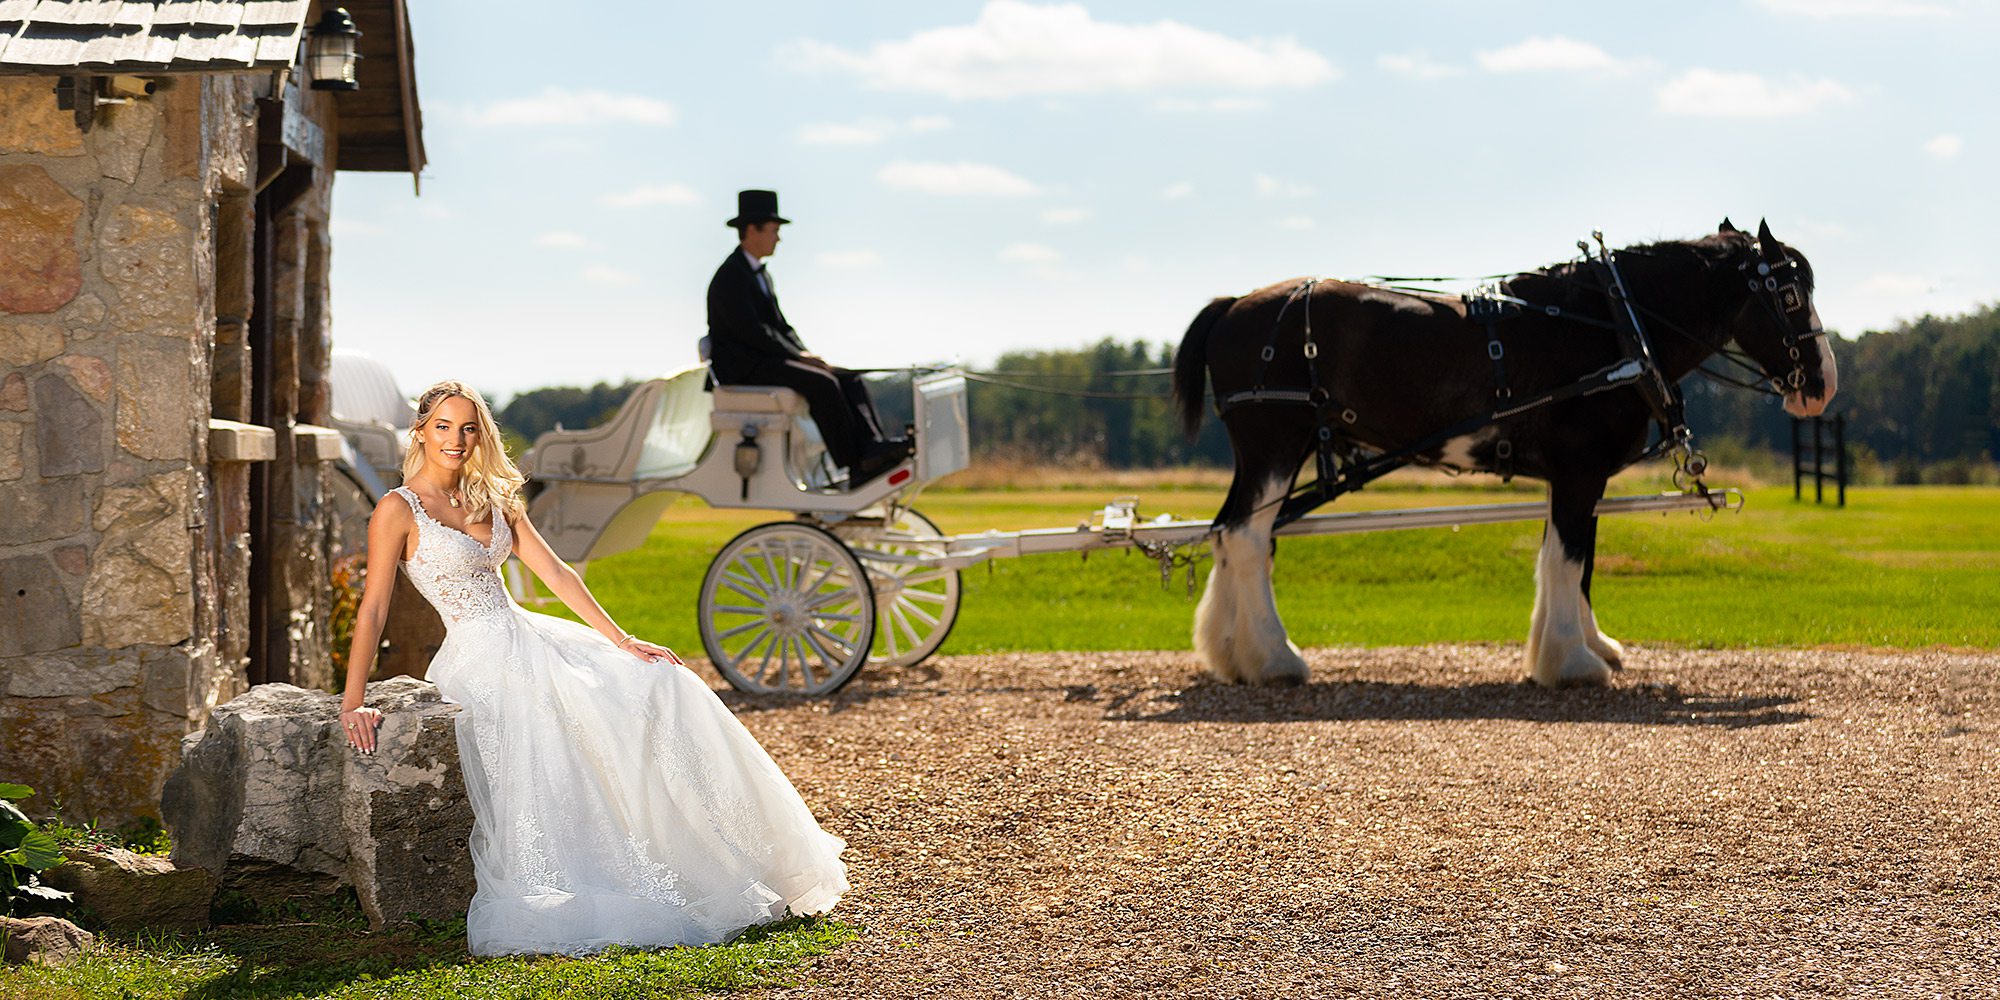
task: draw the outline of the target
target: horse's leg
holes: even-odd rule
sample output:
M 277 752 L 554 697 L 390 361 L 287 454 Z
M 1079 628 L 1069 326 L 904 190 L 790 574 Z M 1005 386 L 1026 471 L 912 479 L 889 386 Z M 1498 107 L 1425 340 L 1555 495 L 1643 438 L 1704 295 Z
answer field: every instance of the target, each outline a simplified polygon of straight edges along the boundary
M 1214 563 L 1195 617 L 1194 644 L 1213 677 L 1224 682 L 1272 683 L 1305 681 L 1308 671 L 1299 649 L 1291 643 L 1277 614 L 1271 580 L 1273 561 L 1272 539 L 1278 501 L 1289 491 L 1304 446 L 1295 433 L 1236 434 L 1232 426 L 1232 438 L 1238 457 L 1236 476 L 1216 522 L 1220 528 L 1213 541 Z
M 1622 644 L 1605 634 L 1598 625 L 1594 612 L 1594 605 L 1591 594 L 1594 567 L 1598 518 L 1592 515 L 1587 524 L 1586 557 L 1581 584 L 1586 620 L 1584 631 L 1586 645 L 1614 670 L 1622 669 L 1624 654 Z
M 1604 658 L 1592 649 L 1588 638 L 1598 635 L 1582 584 L 1592 553 L 1594 508 L 1602 496 L 1605 482 L 1602 476 L 1560 472 L 1550 480 L 1550 513 L 1537 564 L 1537 590 L 1528 643 L 1528 667 L 1536 683 L 1549 687 L 1607 684 L 1611 667 Z

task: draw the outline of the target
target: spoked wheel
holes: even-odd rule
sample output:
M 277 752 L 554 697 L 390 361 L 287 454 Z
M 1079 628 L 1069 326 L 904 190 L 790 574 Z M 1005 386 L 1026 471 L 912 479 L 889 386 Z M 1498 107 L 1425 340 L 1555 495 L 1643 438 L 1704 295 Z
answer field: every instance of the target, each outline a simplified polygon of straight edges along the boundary
M 875 629 L 874 597 L 865 568 L 839 539 L 819 528 L 799 523 L 771 523 L 749 529 L 730 541 L 711 563 L 703 579 L 699 601 L 701 637 L 708 657 L 725 679 L 738 690 L 753 693 L 832 694 L 850 681 L 867 659 Z
M 888 666 L 912 666 L 926 659 L 944 642 L 953 627 L 960 604 L 960 571 L 879 557 L 905 557 L 924 554 L 925 548 L 898 539 L 940 539 L 944 535 L 934 523 L 915 510 L 905 510 L 896 521 L 879 529 L 837 528 L 867 568 L 876 600 L 875 646 L 868 662 Z

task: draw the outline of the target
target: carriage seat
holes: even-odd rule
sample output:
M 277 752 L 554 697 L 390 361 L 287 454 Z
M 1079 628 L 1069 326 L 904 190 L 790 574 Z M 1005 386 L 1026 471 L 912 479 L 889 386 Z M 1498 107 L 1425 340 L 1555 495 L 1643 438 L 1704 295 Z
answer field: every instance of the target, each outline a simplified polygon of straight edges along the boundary
M 833 467 L 826 451 L 823 438 L 803 396 L 789 387 L 728 385 L 717 383 L 711 389 L 714 408 L 711 414 L 711 424 L 718 445 L 739 439 L 746 425 L 756 425 L 758 439 L 768 444 L 777 435 L 785 435 L 790 467 L 810 488 L 825 488 L 833 482 Z

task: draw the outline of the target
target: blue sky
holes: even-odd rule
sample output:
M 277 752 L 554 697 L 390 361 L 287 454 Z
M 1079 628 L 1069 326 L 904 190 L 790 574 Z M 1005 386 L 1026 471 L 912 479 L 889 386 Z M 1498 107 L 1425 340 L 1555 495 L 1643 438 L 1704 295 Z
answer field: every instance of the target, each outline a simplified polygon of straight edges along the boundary
M 2000 298 L 2000 210 L 1992 193 L 2000 144 L 2000 5 L 1986 0 L 1738 0 L 1671 4 L 1427 2 L 920 2 L 712 4 L 604 1 L 558 8 L 487 0 L 416 0 L 411 6 L 430 163 L 418 198 L 407 176 L 343 173 L 335 187 L 335 344 L 386 359 L 406 389 L 457 376 L 495 393 L 659 374 L 693 360 L 708 279 L 735 239 L 725 225 L 739 187 L 775 187 L 791 224 L 771 265 L 787 315 L 817 352 L 857 368 L 958 359 L 980 365 L 1009 349 L 1077 346 L 1104 337 L 1174 342 L 1206 299 L 1298 275 L 1481 274 L 1563 260 L 1594 226 L 1618 244 L 1702 234 L 1727 215 L 1743 226 L 1762 218 L 1814 261 L 1824 322 L 1848 336 L 1927 312 L 1954 313 Z

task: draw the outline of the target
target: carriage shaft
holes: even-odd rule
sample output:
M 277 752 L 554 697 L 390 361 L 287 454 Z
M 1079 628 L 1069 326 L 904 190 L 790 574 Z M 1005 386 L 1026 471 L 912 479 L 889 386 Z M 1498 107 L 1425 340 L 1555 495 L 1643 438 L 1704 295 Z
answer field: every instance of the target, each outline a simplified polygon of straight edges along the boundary
M 1169 520 L 1134 524 L 1128 528 L 1107 529 L 1100 525 L 1083 524 L 1078 527 L 970 534 L 928 539 L 893 540 L 911 550 L 905 554 L 865 553 L 867 561 L 906 562 L 941 568 L 961 568 L 989 560 L 1059 552 L 1086 552 L 1131 547 L 1143 542 L 1150 546 L 1177 546 L 1199 542 L 1212 531 L 1214 522 Z M 1546 501 L 1316 514 L 1304 516 L 1276 531 L 1277 535 L 1291 537 L 1540 520 L 1547 516 Z M 1603 498 L 1596 507 L 1596 515 L 1741 510 L 1744 496 L 1733 487 L 1704 494 L 1681 492 Z

